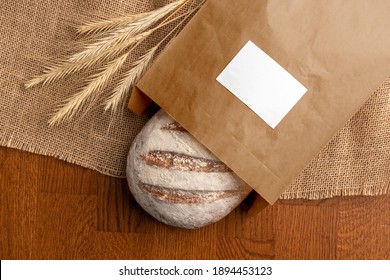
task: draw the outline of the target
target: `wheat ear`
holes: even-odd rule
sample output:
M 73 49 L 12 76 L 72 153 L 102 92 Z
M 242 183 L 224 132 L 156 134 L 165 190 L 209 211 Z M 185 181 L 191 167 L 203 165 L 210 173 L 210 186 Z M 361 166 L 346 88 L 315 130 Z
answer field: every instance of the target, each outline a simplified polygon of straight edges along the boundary
M 124 32 L 129 32 L 129 30 L 135 34 L 146 29 L 179 7 L 185 2 L 188 2 L 188 0 L 179 0 L 168 4 L 160 8 L 149 12 L 133 15 L 112 19 L 108 19 L 99 21 L 91 22 L 77 28 L 77 32 L 81 34 L 95 34 L 111 30 L 115 30 L 119 31 L 123 28 Z
M 203 2 L 201 2 L 198 6 L 191 10 L 186 12 L 183 16 L 185 16 L 183 20 L 164 37 L 156 46 L 152 48 L 137 61 L 133 64 L 131 69 L 125 73 L 123 77 L 118 84 L 112 93 L 105 102 L 105 111 L 109 110 L 111 109 L 115 114 L 119 105 L 122 101 L 128 94 L 130 90 L 147 70 L 152 62 L 155 55 L 158 49 L 164 41 L 170 37 L 188 18 L 192 14 L 200 7 Z
M 185 0 L 178 0 L 154 11 L 147 13 L 145 17 L 140 17 L 136 20 L 123 28 L 117 29 L 109 33 L 109 35 L 83 47 L 83 50 L 77 53 L 72 55 L 65 60 L 54 64 L 46 68 L 41 75 L 33 78 L 25 83 L 25 88 L 30 88 L 41 83 L 46 84 L 50 83 L 74 73 L 88 68 L 97 63 L 105 60 L 114 56 L 150 35 L 155 29 L 144 31 L 152 26 L 157 22 L 180 6 Z
M 59 108 L 49 121 L 49 125 L 53 126 L 62 122 L 73 118 L 77 111 L 84 107 L 85 103 L 93 100 L 96 96 L 108 82 L 113 75 L 117 72 L 133 49 L 138 46 L 138 43 L 134 48 L 121 57 L 107 64 L 102 71 L 97 74 L 92 76 L 89 82 L 90 82 L 83 90 L 69 98 L 63 106 Z M 140 77 L 147 69 L 151 62 L 157 50 L 161 44 L 178 26 L 177 26 L 161 41 L 138 60 L 130 71 L 128 76 L 123 80 L 121 85 L 118 85 L 115 96 L 111 96 L 106 103 L 106 108 L 112 108 L 115 113 L 119 103 L 130 88 Z M 147 32 L 152 32 L 161 27 L 182 17 L 186 17 L 182 22 L 192 14 L 196 10 L 194 9 L 163 24 Z
M 109 63 L 98 73 L 92 76 L 91 77 L 88 85 L 84 87 L 81 91 L 75 94 L 68 99 L 65 104 L 58 109 L 55 114 L 51 117 L 49 121 L 49 125 L 52 126 L 61 123 L 62 121 L 71 119 L 76 115 L 77 111 L 81 109 L 87 101 L 93 99 L 91 98 L 96 98 L 96 92 L 98 92 L 109 82 L 112 77 L 120 68 L 126 60 L 129 54 L 127 53 Z
M 30 88 L 36 85 L 41 84 L 45 85 L 66 77 L 86 69 L 90 68 L 98 63 L 109 59 L 115 56 L 126 49 L 142 41 L 151 34 L 154 30 L 148 30 L 131 38 L 128 40 L 115 45 L 111 48 L 104 51 L 95 56 L 85 58 L 76 63 L 71 61 L 65 60 L 56 63 L 50 66 L 48 66 L 44 69 L 43 74 L 40 75 L 31 79 L 25 83 L 25 88 Z
M 117 29 L 110 32 L 108 36 L 101 39 L 94 43 L 85 46 L 84 50 L 69 57 L 69 61 L 77 62 L 86 58 L 98 55 L 116 45 L 128 40 L 134 36 L 144 31 L 152 26 L 173 11 L 182 4 L 186 0 L 180 0 L 171 3 L 163 7 L 149 13 L 144 17 L 140 18 L 132 23 L 122 28 Z
M 110 19 L 105 19 L 103 20 L 90 22 L 78 27 L 77 28 L 76 30 L 78 34 L 85 35 L 89 35 L 101 33 L 111 30 L 122 28 L 147 15 L 149 13 L 140 13 L 142 14 L 138 14 L 121 17 Z
M 120 103 L 123 99 L 128 93 L 130 89 L 136 82 L 145 72 L 148 68 L 155 54 L 159 47 L 159 45 L 152 48 L 137 61 L 133 64 L 131 69 L 125 74 L 123 79 L 119 83 L 112 93 L 107 99 L 105 103 L 105 109 L 106 111 L 110 109 L 114 111 L 118 108 Z

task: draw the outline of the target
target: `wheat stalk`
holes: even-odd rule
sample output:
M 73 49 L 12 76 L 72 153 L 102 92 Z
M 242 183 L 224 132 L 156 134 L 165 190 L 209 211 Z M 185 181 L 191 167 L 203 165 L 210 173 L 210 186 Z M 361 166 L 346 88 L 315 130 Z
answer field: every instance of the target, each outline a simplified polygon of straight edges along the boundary
M 45 68 L 42 74 L 33 78 L 25 83 L 25 88 L 30 88 L 41 83 L 45 85 L 67 76 L 88 68 L 99 62 L 106 60 L 114 56 L 149 36 L 155 29 L 142 32 L 151 27 L 157 22 L 182 5 L 187 0 L 178 0 L 154 11 L 135 16 L 135 20 L 124 27 L 110 32 L 107 36 L 100 39 L 93 43 L 88 44 L 84 46 L 82 51 L 72 55 L 66 59 Z M 163 26 L 162 24 L 159 28 Z
M 94 43 L 85 46 L 84 50 L 71 56 L 68 61 L 77 62 L 84 59 L 88 57 L 100 55 L 101 53 L 114 46 L 132 38 L 133 36 L 138 34 L 149 28 L 168 14 L 175 10 L 178 7 L 187 0 L 180 0 L 171 3 L 161 8 L 146 14 L 146 16 L 142 17 L 135 21 L 122 28 L 120 28 L 110 32 L 108 36 Z
M 146 29 L 179 7 L 180 8 L 184 3 L 190 0 L 178 0 L 164 6 L 156 10 L 140 14 L 99 21 L 91 22 L 82 26 L 80 26 L 76 31 L 81 34 L 95 34 L 110 30 L 116 30 L 117 32 L 121 32 L 121 30 L 135 34 Z
M 120 103 L 130 90 L 130 89 L 136 82 L 145 72 L 148 68 L 155 54 L 159 47 L 159 44 L 151 49 L 138 60 L 134 63 L 132 68 L 125 74 L 123 79 L 119 83 L 112 93 L 107 99 L 105 103 L 105 109 L 106 111 L 110 109 L 114 111 L 118 108 Z
M 63 60 L 56 63 L 50 66 L 46 67 L 41 75 L 33 78 L 26 82 L 25 85 L 26 88 L 30 88 L 36 85 L 41 84 L 45 85 L 51 83 L 55 81 L 89 68 L 100 62 L 102 62 L 115 56 L 126 49 L 142 41 L 150 35 L 154 30 L 149 30 L 135 36 L 131 38 L 127 41 L 122 42 L 115 45 L 99 53 L 95 56 L 90 57 L 86 57 L 77 62 L 67 60 Z
M 79 109 L 82 108 L 85 103 L 93 97 L 94 93 L 99 92 L 109 81 L 112 77 L 120 68 L 126 60 L 129 54 L 127 53 L 114 60 L 103 67 L 100 72 L 92 76 L 91 77 L 88 85 L 84 87 L 81 91 L 75 94 L 66 101 L 65 105 L 59 108 L 49 121 L 49 125 L 52 126 L 60 123 L 66 119 L 72 119 Z
M 133 64 L 133 68 L 132 68 L 125 74 L 116 87 L 112 93 L 105 102 L 105 111 L 112 110 L 115 114 L 121 102 L 128 94 L 130 90 L 149 67 L 157 51 L 161 44 L 175 32 L 187 19 L 194 11 L 198 9 L 203 2 L 193 9 L 184 14 L 184 19 L 163 38 L 156 46 L 151 49 L 137 61 Z
M 89 35 L 101 33 L 111 30 L 112 30 L 124 27 L 132 23 L 138 19 L 144 17 L 148 13 L 140 13 L 142 14 L 131 15 L 123 17 L 120 17 L 112 19 L 108 19 L 97 21 L 90 22 L 84 25 L 77 27 L 77 33 L 78 33 L 82 35 Z
M 24 87 L 29 88 L 38 84 L 47 84 L 70 75 L 92 67 L 101 62 L 106 64 L 87 80 L 87 84 L 77 93 L 68 98 L 55 112 L 49 120 L 49 125 L 52 126 L 73 118 L 80 109 L 88 109 L 93 105 L 101 94 L 101 90 L 106 86 L 115 74 L 123 65 L 131 52 L 155 31 L 183 17 L 185 18 L 178 24 L 157 44 L 139 58 L 119 81 L 114 90 L 104 102 L 104 108 L 116 113 L 119 105 L 130 90 L 150 66 L 159 48 L 185 21 L 191 15 L 203 5 L 203 0 L 193 9 L 193 3 L 188 7 L 186 12 L 179 16 L 174 16 L 192 0 L 178 0 L 151 12 L 88 23 L 77 29 L 78 34 L 102 36 L 94 42 L 83 45 L 82 50 L 45 68 L 42 74 L 26 82 Z M 119 56 L 112 61 L 107 61 Z
M 61 123 L 64 119 L 72 119 L 76 113 L 76 111 L 80 109 L 84 103 L 91 99 L 90 97 L 93 91 L 100 91 L 112 76 L 123 64 L 125 60 L 118 59 L 122 62 L 117 65 L 116 60 L 113 62 L 108 64 L 106 69 L 97 75 L 94 75 L 89 84 L 81 91 L 69 99 L 68 99 L 66 104 L 60 108 L 56 112 L 49 121 L 50 126 Z M 134 84 L 148 68 L 157 50 L 169 35 L 179 27 L 178 25 L 162 40 L 154 47 L 152 48 L 135 63 L 134 63 L 133 68 L 129 71 L 127 76 L 121 81 L 112 95 L 107 100 L 105 104 L 106 109 L 110 108 L 115 112 L 122 99 Z M 192 10 L 184 14 L 171 20 L 172 21 L 179 19 L 177 18 L 185 17 L 183 21 L 194 12 Z M 154 29 L 146 32 L 152 32 L 158 28 L 161 28 L 162 24 Z M 123 56 L 127 57 L 136 46 L 132 50 Z M 170 21 L 164 23 L 165 26 L 170 23 Z M 110 69 L 117 69 L 115 70 L 110 71 Z
M 49 84 L 55 81 L 89 68 L 100 62 L 102 62 L 111 58 L 134 45 L 141 42 L 158 29 L 186 15 L 184 14 L 156 27 L 156 28 L 149 30 L 130 38 L 127 40 L 120 40 L 119 36 L 113 40 L 105 38 L 100 40 L 94 45 L 89 45 L 85 47 L 94 51 L 94 55 L 90 54 L 84 56 L 76 57 L 79 53 L 65 60 L 59 61 L 50 66 L 46 66 L 42 74 L 29 80 L 24 84 L 26 89 L 30 88 L 39 84 L 43 84 L 44 85 Z

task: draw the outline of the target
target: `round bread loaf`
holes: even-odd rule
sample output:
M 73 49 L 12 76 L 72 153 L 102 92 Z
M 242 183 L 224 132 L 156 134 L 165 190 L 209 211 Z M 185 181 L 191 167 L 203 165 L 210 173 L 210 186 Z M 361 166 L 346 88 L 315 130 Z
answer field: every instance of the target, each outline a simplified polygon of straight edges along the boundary
M 156 219 L 171 226 L 186 228 L 199 228 L 215 222 L 226 216 L 246 198 L 251 189 L 241 180 L 225 165 L 212 154 L 164 111 L 160 110 L 156 115 L 151 118 L 135 139 L 130 149 L 127 161 L 127 178 L 131 192 L 136 200 L 142 207 L 146 211 Z

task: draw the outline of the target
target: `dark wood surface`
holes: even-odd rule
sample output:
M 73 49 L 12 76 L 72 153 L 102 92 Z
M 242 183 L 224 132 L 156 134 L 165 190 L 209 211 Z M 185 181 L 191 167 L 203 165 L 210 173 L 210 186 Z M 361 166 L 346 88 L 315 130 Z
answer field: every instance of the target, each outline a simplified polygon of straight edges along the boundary
M 390 196 L 336 198 L 319 201 L 303 201 L 299 200 L 281 201 L 254 217 L 249 217 L 244 209 L 238 208 L 220 222 L 197 230 L 186 230 L 168 227 L 158 222 L 148 215 L 139 207 L 131 196 L 125 180 L 108 177 L 86 169 L 51 158 L 0 147 L 0 259 L 7 259 L 390 259 Z

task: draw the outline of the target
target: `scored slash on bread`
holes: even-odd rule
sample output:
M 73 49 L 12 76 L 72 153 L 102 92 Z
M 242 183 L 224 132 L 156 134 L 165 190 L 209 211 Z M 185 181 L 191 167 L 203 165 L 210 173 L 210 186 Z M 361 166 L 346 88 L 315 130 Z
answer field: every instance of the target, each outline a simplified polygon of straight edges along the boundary
M 175 170 L 187 171 L 198 172 L 232 172 L 225 164 L 219 161 L 204 158 L 196 157 L 178 153 L 166 151 L 151 151 L 146 154 L 139 157 L 149 165 L 154 166 Z
M 208 191 L 204 190 L 200 191 L 192 191 L 181 189 L 177 189 L 173 190 L 170 188 L 145 184 L 138 186 L 141 190 L 151 195 L 156 199 L 172 203 L 195 204 L 207 203 L 211 203 L 221 199 L 225 199 L 230 197 L 239 196 L 245 197 L 247 194 L 247 192 L 243 190 L 237 190 L 213 191 Z
M 162 126 L 161 129 L 161 130 L 176 131 L 183 132 L 187 132 L 188 134 L 188 132 L 182 125 L 177 122 L 173 122 Z

